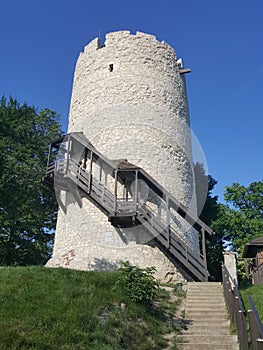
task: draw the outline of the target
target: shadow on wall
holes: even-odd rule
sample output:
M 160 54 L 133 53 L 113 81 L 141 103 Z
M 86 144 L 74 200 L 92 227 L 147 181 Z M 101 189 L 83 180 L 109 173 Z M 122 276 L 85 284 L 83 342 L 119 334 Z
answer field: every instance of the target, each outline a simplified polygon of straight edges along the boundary
M 100 259 L 98 258 L 94 258 L 94 263 L 90 264 L 89 265 L 89 269 L 93 270 L 94 271 L 114 271 L 118 269 L 119 268 L 119 264 L 112 262 L 104 258 Z

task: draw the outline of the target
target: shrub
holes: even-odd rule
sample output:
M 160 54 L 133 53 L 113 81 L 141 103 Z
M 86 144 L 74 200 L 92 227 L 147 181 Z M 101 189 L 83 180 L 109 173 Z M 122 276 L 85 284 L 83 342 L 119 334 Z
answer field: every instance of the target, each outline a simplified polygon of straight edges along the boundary
M 122 263 L 122 268 L 120 268 L 120 276 L 116 283 L 123 290 L 125 294 L 132 302 L 139 303 L 151 303 L 155 299 L 157 291 L 159 287 L 159 283 L 153 276 L 156 270 L 155 267 L 150 267 L 142 268 L 132 265 L 127 261 Z

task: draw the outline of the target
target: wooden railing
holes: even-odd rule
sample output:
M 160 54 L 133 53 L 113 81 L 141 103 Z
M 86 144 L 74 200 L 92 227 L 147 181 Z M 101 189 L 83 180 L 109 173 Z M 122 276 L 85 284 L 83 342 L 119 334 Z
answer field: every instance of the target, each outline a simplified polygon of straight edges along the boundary
M 168 225 L 152 211 L 144 207 L 138 208 L 138 219 L 156 238 L 160 243 L 190 271 L 196 276 L 198 280 L 203 281 L 207 279 L 207 274 L 205 258 L 201 252 L 194 249 L 176 233 L 170 225 Z
M 248 297 L 250 308 L 248 311 L 249 322 L 251 339 L 252 346 L 252 350 L 263 350 L 263 325 L 260 318 L 258 314 L 258 312 L 252 300 L 251 296 Z
M 242 300 L 237 285 L 237 281 L 232 279 L 225 265 L 222 265 L 222 271 L 223 283 L 224 295 L 231 322 L 236 325 L 239 344 L 241 350 L 248 350 L 248 339 L 246 321 L 246 315 Z
M 256 268 L 253 272 L 253 277 L 252 275 L 253 281 L 254 284 L 258 284 L 263 283 L 263 264 L 262 264 Z
M 135 182 L 135 188 L 138 188 L 138 179 L 144 181 L 154 193 L 157 200 L 163 203 L 164 207 L 166 221 L 147 205 L 146 201 L 140 205 L 139 193 L 135 191 L 132 197 L 126 200 L 119 198 L 116 191 L 118 178 L 118 174 L 121 173 L 121 177 L 125 179 L 125 171 L 121 172 L 118 167 L 115 166 L 113 161 L 109 160 L 98 152 L 85 138 L 83 134 L 76 133 L 66 135 L 68 145 L 68 150 L 63 149 L 63 156 L 56 161 L 48 162 L 46 173 L 44 180 L 49 184 L 53 184 L 57 188 L 71 191 L 81 206 L 81 199 L 78 193 L 74 193 L 74 186 L 81 189 L 84 193 L 98 204 L 104 212 L 106 212 L 112 224 L 120 222 L 124 218 L 131 218 L 132 222 L 136 221 L 143 226 L 158 243 L 161 244 L 172 257 L 185 267 L 195 280 L 206 281 L 208 276 L 207 270 L 205 246 L 205 233 L 212 234 L 212 231 L 199 219 L 191 216 L 186 208 L 182 205 L 169 193 L 149 175 L 143 169 L 137 168 L 132 172 L 136 173 Z M 173 221 L 174 213 L 180 216 L 190 227 L 194 227 L 199 232 L 202 240 L 201 253 L 199 243 L 196 250 L 185 238 L 180 236 L 173 226 Z M 92 166 L 94 159 L 99 161 L 100 171 L 111 169 L 110 173 L 115 181 L 115 190 L 113 191 L 92 173 Z M 86 154 L 89 154 L 89 168 L 84 169 L 79 162 L 72 155 L 70 149 L 72 142 L 77 142 L 83 145 Z M 50 148 L 51 151 L 54 145 L 58 151 L 60 140 L 57 140 Z M 50 154 L 49 159 L 54 159 L 54 156 Z M 124 188 L 127 194 L 129 190 Z

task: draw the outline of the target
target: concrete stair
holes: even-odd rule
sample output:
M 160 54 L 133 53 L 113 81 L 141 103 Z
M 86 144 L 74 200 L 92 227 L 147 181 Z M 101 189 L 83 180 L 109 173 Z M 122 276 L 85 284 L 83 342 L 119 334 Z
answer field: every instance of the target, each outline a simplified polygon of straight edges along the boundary
M 236 335 L 231 335 L 230 329 L 230 325 L 223 295 L 223 291 L 221 283 L 213 282 L 189 282 L 185 303 L 185 320 L 187 329 L 184 330 L 182 335 L 178 336 L 179 348 L 181 350 L 188 350 L 192 349 L 199 350 L 238 350 L 239 348 L 237 337 Z

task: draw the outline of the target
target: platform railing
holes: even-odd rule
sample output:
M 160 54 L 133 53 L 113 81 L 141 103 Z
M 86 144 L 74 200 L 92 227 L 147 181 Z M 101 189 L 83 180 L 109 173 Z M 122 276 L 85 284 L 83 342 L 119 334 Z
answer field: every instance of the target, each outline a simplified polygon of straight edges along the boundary
M 197 217 L 196 219 L 189 214 L 186 208 L 179 203 L 172 195 L 167 192 L 153 179 L 142 169 L 136 167 L 136 181 L 138 181 L 138 177 L 145 180 L 147 184 L 155 194 L 157 199 L 165 205 L 166 214 L 166 218 L 170 218 L 174 215 L 170 210 L 170 208 L 185 220 L 188 224 L 201 232 L 201 237 L 202 241 L 201 250 L 193 247 L 175 231 L 169 221 L 165 221 L 153 210 L 145 202 L 139 206 L 138 190 L 129 200 L 119 199 L 116 191 L 118 178 L 119 168 L 112 166 L 113 162 L 109 160 L 102 155 L 86 140 L 83 134 L 76 142 L 82 143 L 86 154 L 90 155 L 89 163 L 90 165 L 86 170 L 70 153 L 70 146 L 79 133 L 75 133 L 66 135 L 70 141 L 67 141 L 69 149 L 60 159 L 47 165 L 46 175 L 44 179 L 50 185 L 52 179 L 55 186 L 57 181 L 60 189 L 68 190 L 68 180 L 76 186 L 76 191 L 80 188 L 84 193 L 101 206 L 102 210 L 106 211 L 110 217 L 118 220 L 118 216 L 122 219 L 125 215 L 142 224 L 151 234 L 173 257 L 186 267 L 196 280 L 206 281 L 208 277 L 206 262 L 205 243 L 205 232 L 212 234 L 212 231 L 202 222 Z M 115 190 L 113 191 L 103 184 L 100 178 L 96 177 L 92 171 L 92 163 L 94 159 L 99 161 L 101 175 L 103 167 L 111 169 L 112 175 L 115 180 Z M 59 142 L 56 140 L 56 148 L 59 149 Z M 70 185 L 70 191 L 74 190 L 74 186 Z M 75 198 L 79 199 L 78 193 L 75 193 Z M 54 156 L 48 158 L 54 160 Z M 125 176 L 125 171 L 121 176 Z

